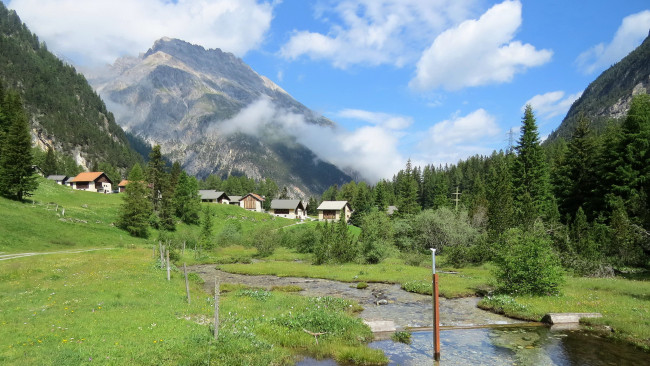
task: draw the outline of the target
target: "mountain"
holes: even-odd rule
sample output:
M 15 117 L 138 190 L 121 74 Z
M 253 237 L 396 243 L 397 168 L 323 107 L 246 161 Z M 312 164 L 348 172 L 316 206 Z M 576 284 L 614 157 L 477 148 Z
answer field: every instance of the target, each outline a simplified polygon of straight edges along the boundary
M 254 179 L 273 178 L 280 186 L 287 185 L 297 197 L 321 192 L 331 185 L 350 181 L 350 177 L 331 164 L 320 160 L 313 152 L 283 127 L 287 121 L 298 119 L 305 126 L 334 127 L 333 122 L 311 111 L 267 78 L 258 74 L 235 55 L 216 49 L 208 49 L 176 39 L 161 38 L 145 53 L 139 56 L 118 59 L 106 73 L 89 80 L 115 113 L 117 122 L 130 132 L 153 144 L 159 144 L 164 155 L 171 160 L 178 160 L 188 173 L 202 178 L 214 173 L 223 177 L 233 174 L 244 174 Z
M 609 119 L 618 119 L 626 115 L 633 95 L 650 93 L 650 34 L 641 45 L 620 61 L 605 71 L 585 89 L 581 97 L 574 102 L 558 129 L 549 136 L 548 141 L 550 142 L 560 137 L 567 139 L 571 136 L 580 113 L 592 121 L 592 127 L 596 130 L 601 130 Z
M 7 88 L 17 90 L 20 94 L 30 118 L 33 143 L 45 150 L 49 145 L 58 153 L 74 157 L 76 163 L 88 168 L 95 164 L 108 163 L 125 170 L 134 163 L 142 160 L 142 156 L 132 148 L 123 129 L 116 124 L 113 116 L 82 74 L 76 72 L 75 68 L 66 64 L 47 50 L 46 46 L 23 24 L 15 11 L 8 9 L 0 2 L 0 81 Z

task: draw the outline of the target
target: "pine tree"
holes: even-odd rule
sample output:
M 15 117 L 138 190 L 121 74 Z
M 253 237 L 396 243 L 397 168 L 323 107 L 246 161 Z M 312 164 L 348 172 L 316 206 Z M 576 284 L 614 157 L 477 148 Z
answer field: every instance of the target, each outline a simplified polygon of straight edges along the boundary
M 531 106 L 527 104 L 522 122 L 521 136 L 515 149 L 517 156 L 514 161 L 512 174 L 515 197 L 515 205 L 519 222 L 526 227 L 531 227 L 537 218 L 550 216 L 552 209 L 552 197 L 550 192 L 549 171 L 544 152 L 541 147 L 535 118 Z
M 8 92 L 5 97 L 2 104 L 2 110 L 8 129 L 3 139 L 3 143 L 0 147 L 1 152 L 0 157 L 0 194 L 8 198 L 18 200 L 23 200 L 24 196 L 29 194 L 38 187 L 38 183 L 34 174 L 32 163 L 31 136 L 30 136 L 28 119 L 18 94 L 14 92 Z
M 561 215 L 565 217 L 573 217 L 581 206 L 589 220 L 593 220 L 596 203 L 594 194 L 598 178 L 596 174 L 596 165 L 595 160 L 597 152 L 595 142 L 591 136 L 588 119 L 580 116 L 564 157 L 556 170 L 554 189 L 556 194 Z
M 148 237 L 149 222 L 152 212 L 151 202 L 148 196 L 148 192 L 147 185 L 144 179 L 144 175 L 139 164 L 135 164 L 128 176 L 129 183 L 126 186 L 123 198 L 123 203 L 121 207 L 121 213 L 118 220 L 117 226 L 129 232 L 130 235 L 137 237 Z
M 149 156 L 149 160 L 147 170 L 147 181 L 152 192 L 150 196 L 154 212 L 159 212 L 161 208 L 161 204 L 160 202 L 164 188 L 163 186 L 167 183 L 168 179 L 166 176 L 165 167 L 165 163 L 162 157 L 160 145 L 153 146 L 153 148 Z
M 616 175 L 613 187 L 613 193 L 623 198 L 628 209 L 628 213 L 632 218 L 636 218 L 642 222 L 647 230 L 650 225 L 650 202 L 648 202 L 650 175 L 650 95 L 643 94 L 633 97 L 628 114 L 621 127 L 621 137 L 618 147 L 615 171 Z
M 493 153 L 490 159 L 487 180 L 487 186 L 488 232 L 489 239 L 494 242 L 508 229 L 514 226 L 514 207 L 512 179 L 511 173 L 512 171 L 509 161 L 512 160 L 512 154 L 508 155 Z
M 57 163 L 55 154 L 51 146 L 48 146 L 47 152 L 45 156 L 45 159 L 43 163 L 42 169 L 46 177 L 50 175 L 53 175 L 58 173 Z
M 200 198 L 198 194 L 198 185 L 196 178 L 188 176 L 184 171 L 181 171 L 176 189 L 174 195 L 173 202 L 175 211 L 175 215 L 187 224 L 199 224 L 200 202 Z
M 318 211 L 317 209 L 319 205 L 319 203 L 317 199 L 313 197 L 310 197 L 308 203 L 307 210 L 307 214 L 311 216 L 315 216 L 318 215 Z

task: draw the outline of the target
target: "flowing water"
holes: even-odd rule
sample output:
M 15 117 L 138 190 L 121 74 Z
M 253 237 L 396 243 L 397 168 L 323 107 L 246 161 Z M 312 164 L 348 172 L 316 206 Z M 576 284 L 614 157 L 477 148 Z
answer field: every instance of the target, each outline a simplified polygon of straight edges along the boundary
M 650 365 L 650 354 L 627 345 L 615 343 L 600 337 L 574 329 L 542 326 L 530 326 L 519 321 L 481 310 L 476 307 L 479 298 L 440 299 L 440 322 L 442 327 L 451 328 L 441 331 L 441 365 L 555 365 L 559 366 L 642 365 Z M 191 271 L 200 275 L 206 282 L 206 291 L 211 291 L 216 276 L 223 283 L 239 283 L 268 289 L 272 286 L 297 285 L 304 289 L 301 294 L 307 296 L 336 296 L 358 301 L 365 309 L 359 316 L 366 322 L 389 321 L 396 330 L 432 326 L 432 311 L 431 296 L 410 293 L 402 290 L 399 285 L 369 283 L 366 289 L 357 289 L 352 284 L 328 280 L 287 277 L 237 275 L 216 270 L 214 265 L 198 265 L 190 267 Z M 407 345 L 386 339 L 373 341 L 369 346 L 383 350 L 389 359 L 391 365 L 424 365 L 433 364 L 432 349 L 432 335 L 430 331 L 412 331 L 412 342 Z M 331 366 L 338 365 L 332 360 L 315 360 L 307 358 L 296 364 L 300 366 Z M 376 339 L 389 338 L 392 332 L 378 333 Z

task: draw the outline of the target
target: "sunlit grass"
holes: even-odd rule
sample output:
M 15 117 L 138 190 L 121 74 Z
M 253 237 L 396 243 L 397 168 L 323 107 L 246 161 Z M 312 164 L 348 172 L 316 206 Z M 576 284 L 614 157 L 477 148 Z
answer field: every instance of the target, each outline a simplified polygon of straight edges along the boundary
M 584 323 L 594 325 L 608 325 L 615 331 L 608 335 L 627 340 L 650 351 L 650 282 L 631 280 L 619 278 L 582 278 L 568 277 L 567 282 L 562 289 L 562 294 L 558 296 L 544 296 L 540 297 L 522 296 L 515 298 L 516 303 L 520 305 L 512 309 L 504 308 L 506 315 L 538 321 L 547 313 L 558 312 L 597 312 L 602 314 L 603 318 L 589 318 L 583 319 Z M 489 307 L 489 301 L 485 301 L 483 306 Z
M 322 298 L 314 299 L 282 292 L 270 292 L 225 284 L 220 299 L 220 321 L 219 338 L 216 342 L 212 336 L 213 297 L 201 290 L 203 284 L 192 281 L 191 286 L 192 305 L 186 303 L 184 281 L 181 272 L 174 271 L 170 282 L 146 249 L 119 249 L 70 255 L 60 254 L 16 259 L 3 263 L 0 269 L 0 364 L 70 365 L 91 362 L 113 365 L 241 364 L 260 365 L 289 363 L 298 354 L 345 359 L 347 353 L 363 355 L 358 362 L 362 364 L 382 364 L 386 361 L 381 351 L 368 349 L 364 344 L 372 338 L 369 328 L 351 313 L 358 310 L 358 305 L 340 299 Z M 317 345 L 314 337 L 304 332 L 303 328 L 313 332 L 324 332 Z

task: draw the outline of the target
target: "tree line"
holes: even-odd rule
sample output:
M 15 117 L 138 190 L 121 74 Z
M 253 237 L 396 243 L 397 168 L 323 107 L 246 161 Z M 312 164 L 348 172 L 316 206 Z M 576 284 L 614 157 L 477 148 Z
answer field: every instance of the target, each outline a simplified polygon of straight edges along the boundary
M 149 160 L 145 169 L 136 163 L 131 169 L 129 173 L 119 217 L 117 221 L 117 226 L 127 231 L 132 235 L 145 238 L 149 236 L 149 228 L 154 228 L 164 232 L 176 230 L 176 224 L 178 220 L 191 225 L 198 225 L 200 218 L 200 198 L 198 194 L 198 183 L 195 177 L 188 175 L 181 167 L 180 162 L 174 162 L 170 169 L 161 155 L 160 145 L 155 145 L 149 156 Z
M 414 167 L 410 162 L 390 180 L 381 180 L 374 186 L 351 182 L 340 187 L 332 185 L 322 196 L 323 200 L 348 200 L 354 211 L 354 224 L 363 228 L 365 218 L 385 212 L 387 206 L 394 205 L 398 209 L 390 219 L 392 234 L 381 240 L 405 253 L 426 251 L 435 247 L 457 265 L 494 261 L 506 266 L 517 261 L 505 258 L 510 254 L 520 252 L 530 258 L 533 249 L 537 267 L 564 269 L 579 275 L 610 275 L 627 267 L 650 267 L 650 204 L 648 200 L 650 173 L 650 95 L 634 96 L 628 115 L 620 121 L 611 121 L 602 133 L 594 133 L 586 116 L 581 116 L 569 141 L 560 139 L 548 145 L 541 144 L 533 109 L 527 105 L 522 119 L 521 134 L 515 146 L 505 151 L 495 151 L 489 156 L 474 156 L 453 165 Z M 544 258 L 556 258 L 556 267 L 543 262 Z

